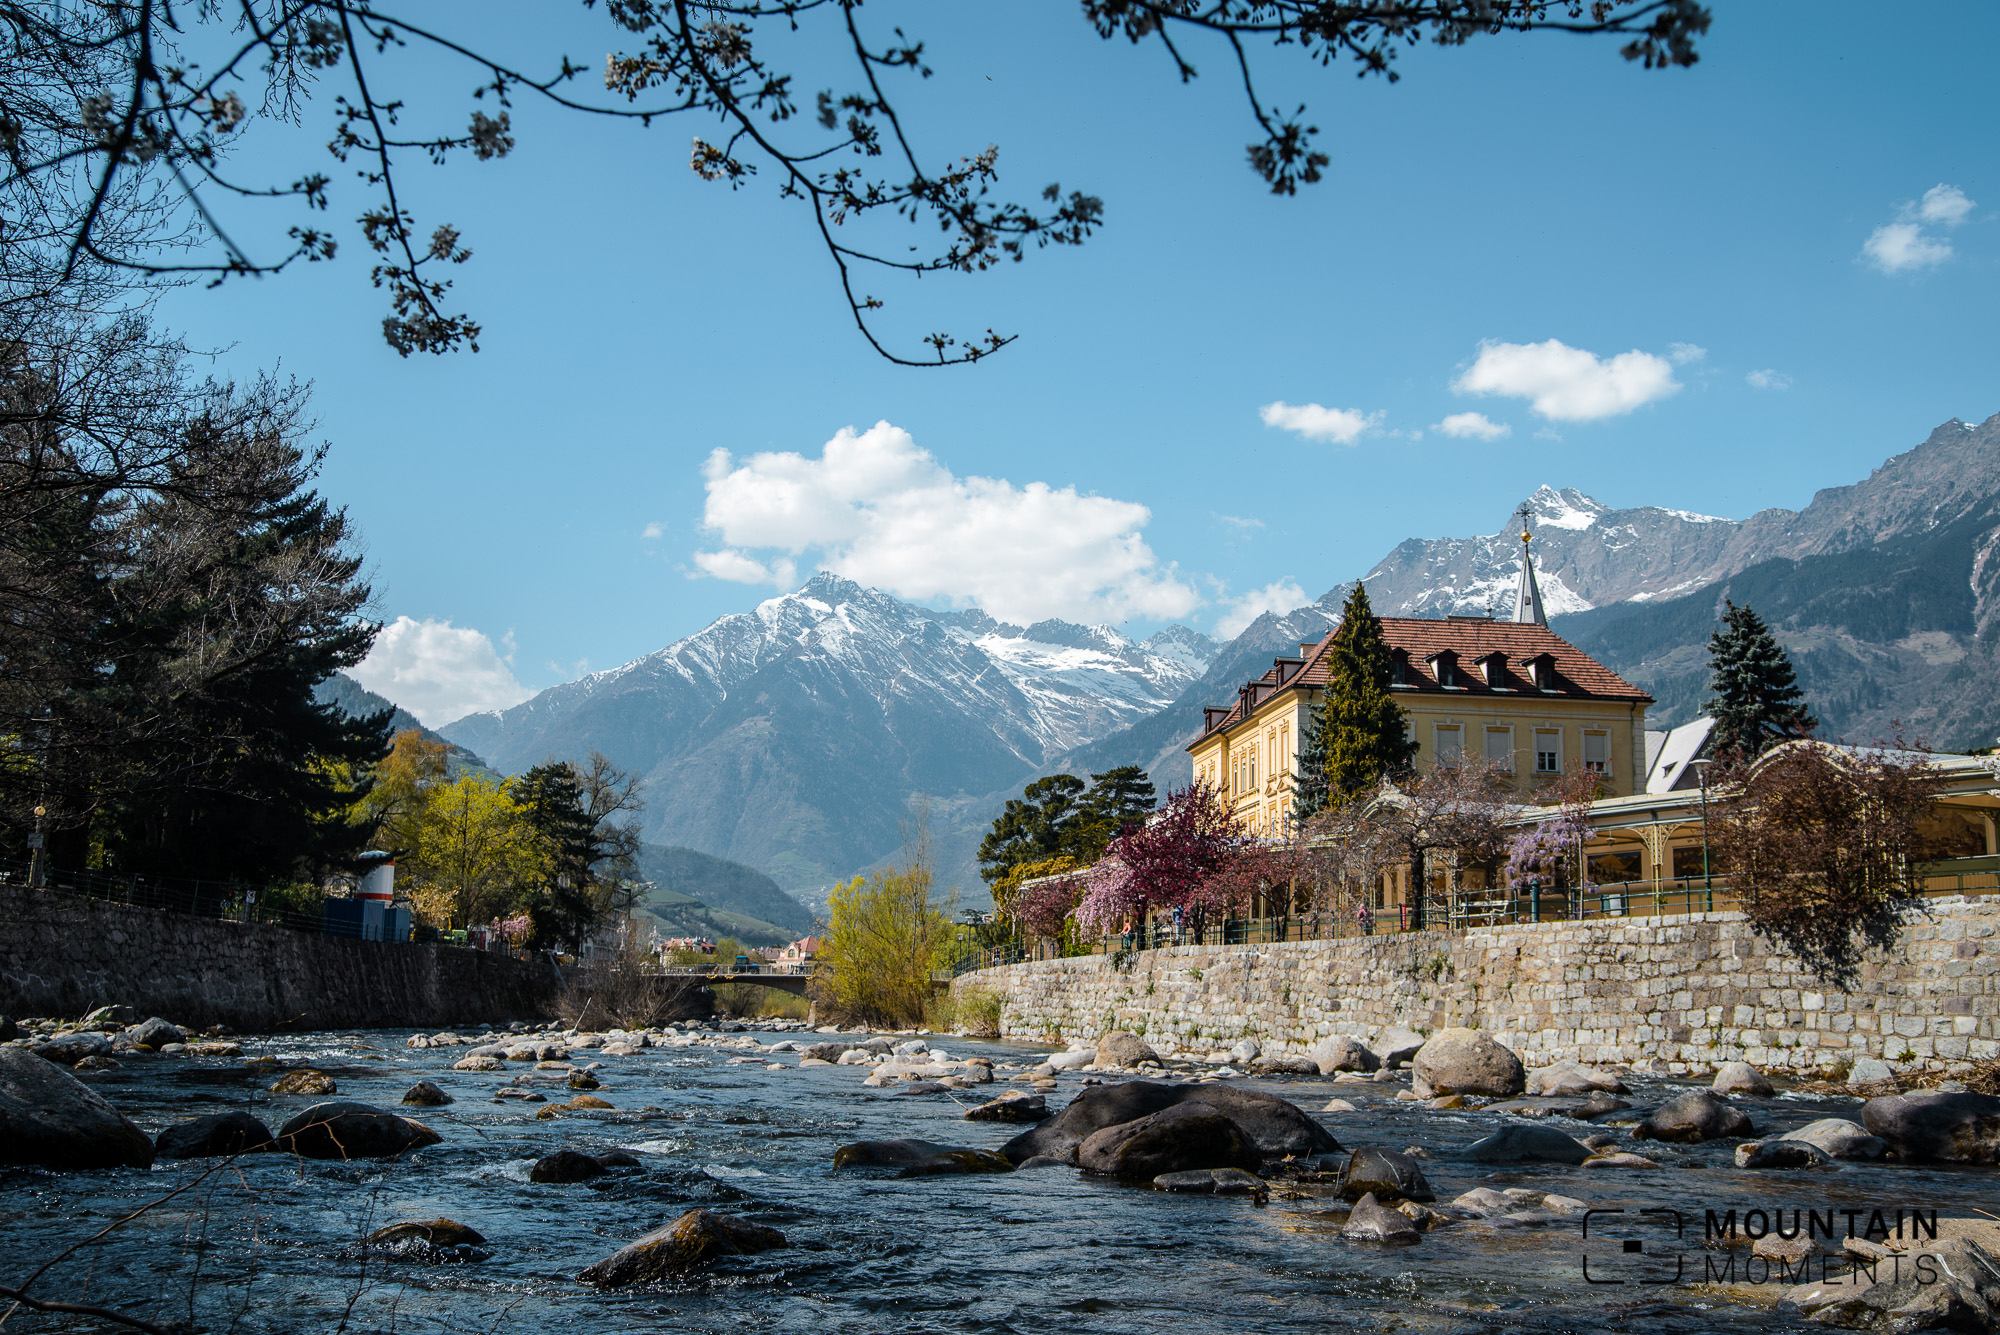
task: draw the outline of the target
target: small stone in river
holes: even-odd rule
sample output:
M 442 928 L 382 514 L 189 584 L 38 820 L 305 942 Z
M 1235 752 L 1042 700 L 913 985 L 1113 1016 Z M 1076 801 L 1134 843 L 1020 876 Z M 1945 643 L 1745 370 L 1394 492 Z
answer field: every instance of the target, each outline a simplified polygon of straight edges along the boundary
M 536 1183 L 553 1184 L 566 1184 L 584 1181 L 603 1175 L 607 1170 L 606 1165 L 597 1157 L 570 1150 L 560 1150 L 537 1161 L 529 1170 L 529 1180 Z
M 1829 1156 L 1808 1142 L 1782 1139 L 1744 1142 L 1736 1147 L 1734 1155 L 1736 1167 L 1746 1169 L 1786 1169 L 1820 1167 L 1830 1162 Z
M 1851 1085 L 1860 1085 L 1892 1080 L 1896 1073 L 1887 1063 L 1875 1058 L 1863 1057 L 1855 1061 L 1850 1069 L 1847 1082 Z
M 364 1238 L 364 1245 L 398 1261 L 433 1264 L 474 1262 L 487 1259 L 490 1253 L 482 1248 L 486 1239 L 476 1230 L 445 1217 L 430 1221 L 397 1223 L 375 1231 Z
M 1772 1261 L 1782 1262 L 1795 1267 L 1800 1262 L 1814 1256 L 1823 1255 L 1826 1249 L 1815 1239 L 1804 1233 L 1788 1239 L 1772 1233 L 1756 1239 L 1752 1248 L 1753 1255 Z
M 1352 1112 L 1357 1111 L 1356 1106 L 1347 1100 L 1339 1098 L 1333 1098 L 1320 1111 L 1325 1112 Z
M 1420 1231 L 1428 1232 L 1433 1228 L 1449 1222 L 1447 1217 L 1427 1206 L 1411 1201 L 1405 1200 L 1395 1207 L 1398 1213 L 1405 1215 Z
M 573 1111 L 596 1110 L 613 1110 L 615 1105 L 602 1098 L 587 1094 L 579 1094 L 561 1106 Z
M 453 1069 L 461 1071 L 478 1072 L 490 1072 L 504 1069 L 505 1063 L 497 1058 L 486 1056 L 467 1056 L 453 1064 Z
M 394 1157 L 406 1150 L 439 1143 L 442 1137 L 423 1123 L 356 1102 L 334 1101 L 312 1105 L 282 1125 L 278 1133 L 279 1148 L 307 1158 L 335 1160 Z
M 1045 1097 L 1014 1090 L 971 1109 L 965 1115 L 965 1120 L 1022 1123 L 1043 1121 L 1050 1116 Z
M 601 1287 L 616 1287 L 670 1277 L 727 1256 L 752 1254 L 789 1245 L 785 1235 L 769 1227 L 702 1209 L 694 1209 L 665 1226 L 643 1236 L 581 1272 L 578 1280 Z
M 1435 1110 L 1450 1110 L 1461 1109 L 1467 1107 L 1465 1096 L 1457 1094 L 1450 1094 L 1436 1097 L 1428 1101 L 1428 1106 Z
M 445 1106 L 456 1101 L 430 1080 L 416 1082 L 402 1097 L 401 1103 L 420 1106 Z
M 165 1127 L 155 1139 L 155 1151 L 161 1157 L 179 1159 L 226 1156 L 275 1148 L 269 1128 L 252 1114 L 236 1111 L 197 1118 Z
M 1582 1166 L 1586 1168 L 1636 1168 L 1647 1169 L 1659 1167 L 1657 1162 L 1639 1155 L 1626 1152 L 1599 1154 L 1585 1160 Z
M 533 1103 L 545 1102 L 545 1096 L 535 1091 L 509 1087 L 496 1090 L 495 1095 L 495 1101 L 503 1101 L 508 1100 Z
M 1514 1124 L 1505 1126 L 1469 1147 L 1467 1153 L 1475 1161 L 1485 1163 L 1513 1163 L 1533 1161 L 1553 1162 L 1574 1165 L 1580 1164 L 1590 1157 L 1591 1151 L 1587 1146 L 1557 1129 L 1547 1126 Z
M 1879 1137 L 1868 1134 L 1860 1124 L 1841 1118 L 1824 1118 L 1785 1134 L 1782 1139 L 1808 1143 L 1833 1159 L 1876 1160 L 1883 1158 L 1888 1143 Z
M 123 1065 L 110 1056 L 92 1055 L 83 1058 L 76 1062 L 72 1069 L 77 1072 L 103 1071 L 121 1069 Z
M 807 1057 L 800 1060 L 798 1064 L 799 1068 L 818 1067 L 832 1067 L 835 1063 L 816 1057 Z
M 1363 1196 L 1414 1200 L 1426 1202 L 1436 1199 L 1433 1190 L 1414 1159 L 1406 1154 L 1374 1147 L 1360 1147 L 1351 1154 L 1342 1176 L 1342 1196 L 1352 1201 Z
M 1409 1245 L 1421 1241 L 1421 1233 L 1410 1219 L 1398 1211 L 1384 1207 L 1372 1193 L 1364 1195 L 1355 1203 L 1341 1234 L 1342 1238 L 1389 1243 L 1393 1245 Z
M 566 1079 L 567 1087 L 577 1090 L 592 1090 L 600 1088 L 600 1083 L 588 1071 L 572 1071 Z
M 134 1042 L 143 1044 L 157 1050 L 171 1043 L 185 1043 L 185 1035 L 179 1028 L 162 1018 L 154 1017 L 133 1026 L 125 1032 L 125 1036 Z
M 1697 1088 L 1669 1099 L 1633 1129 L 1632 1138 L 1691 1143 L 1726 1137 L 1747 1137 L 1754 1134 L 1751 1119 L 1744 1112 L 1710 1090 Z
M 337 1093 L 336 1083 L 323 1072 L 310 1068 L 288 1071 L 269 1087 L 273 1094 L 321 1097 Z

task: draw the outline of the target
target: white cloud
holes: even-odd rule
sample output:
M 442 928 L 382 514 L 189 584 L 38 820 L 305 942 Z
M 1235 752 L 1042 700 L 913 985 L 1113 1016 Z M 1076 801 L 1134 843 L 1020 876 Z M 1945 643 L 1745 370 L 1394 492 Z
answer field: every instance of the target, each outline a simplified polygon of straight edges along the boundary
M 454 627 L 448 620 L 418 620 L 403 615 L 383 628 L 366 658 L 348 673 L 361 685 L 403 707 L 428 726 L 439 726 L 480 710 L 505 710 L 535 694 L 519 682 L 511 672 L 512 645 L 503 657 L 486 634 L 471 628 Z
M 1707 350 L 1701 346 L 1683 342 L 1674 342 L 1669 344 L 1668 357 L 1675 366 L 1688 365 L 1704 361 L 1707 355 Z
M 1351 445 L 1364 433 L 1378 424 L 1384 416 L 1383 412 L 1364 413 L 1357 410 L 1330 408 L 1314 403 L 1294 406 L 1278 401 L 1263 406 L 1258 413 L 1266 425 L 1294 432 L 1308 439 Z
M 910 599 L 976 604 L 1000 620 L 1026 624 L 1049 616 L 1085 621 L 1183 617 L 1201 602 L 1194 589 L 1150 550 L 1141 533 L 1151 514 L 1144 505 L 1033 482 L 1018 487 L 1005 479 L 955 476 L 900 428 L 881 421 L 865 432 L 843 428 L 814 459 L 795 452 L 758 453 L 740 461 L 718 448 L 705 465 L 707 495 L 702 527 L 721 538 L 722 548 L 693 555 L 702 572 L 719 578 L 791 588 L 798 580 L 795 559 L 814 552 L 819 568 Z
M 1286 613 L 1311 601 L 1295 580 L 1286 577 L 1229 601 L 1216 623 L 1217 634 L 1232 639 L 1264 612 Z
M 656 522 L 646 524 L 640 536 L 645 540 L 655 540 L 664 536 L 665 530 L 663 524 Z
M 1263 520 L 1252 517 L 1248 518 L 1226 514 L 1217 513 L 1215 517 L 1226 525 L 1240 530 L 1263 529 L 1267 526 Z
M 1529 400 L 1534 411 L 1552 421 L 1572 422 L 1593 421 L 1628 413 L 1645 404 L 1669 397 L 1681 389 L 1666 358 L 1634 349 L 1603 360 L 1592 353 L 1553 340 L 1527 345 L 1484 340 L 1476 361 L 1453 382 L 1454 391 L 1465 394 L 1495 394 Z
M 1511 428 L 1508 424 L 1494 422 L 1481 413 L 1469 411 L 1448 415 L 1435 425 L 1434 429 L 1448 436 L 1461 439 L 1474 438 L 1488 441 L 1505 437 L 1511 434 Z
M 1926 191 L 1920 200 L 1902 205 L 1898 211 L 1898 220 L 1875 228 L 1863 245 L 1862 255 L 1887 275 L 1936 266 L 1952 258 L 1955 252 L 1949 242 L 1923 229 L 1929 227 L 1953 228 L 1964 222 L 1977 205 L 1958 187 L 1941 183 Z
M 1767 369 L 1753 370 L 1746 374 L 1745 380 L 1751 387 L 1762 390 L 1782 390 L 1790 388 L 1792 384 L 1791 377 L 1775 370 Z
M 1922 232 L 1916 223 L 1898 222 L 1877 227 L 1864 244 L 1863 252 L 1882 272 L 1890 274 L 1936 266 L 1951 258 L 1955 252 L 1948 242 L 1934 239 Z
M 1964 221 L 1974 209 L 1975 203 L 1958 187 L 1940 183 L 1927 191 L 1915 207 L 1917 217 L 1924 222 L 1948 226 L 1956 226 Z

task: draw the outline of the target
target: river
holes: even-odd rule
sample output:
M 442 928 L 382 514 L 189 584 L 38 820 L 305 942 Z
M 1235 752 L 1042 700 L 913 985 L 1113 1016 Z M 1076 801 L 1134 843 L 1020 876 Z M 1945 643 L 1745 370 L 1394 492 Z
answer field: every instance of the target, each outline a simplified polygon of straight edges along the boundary
M 1498 1170 L 1452 1159 L 1503 1117 L 1393 1101 L 1400 1085 L 1285 1076 L 1245 1081 L 1315 1110 L 1337 1095 L 1358 1108 L 1321 1116 L 1343 1145 L 1425 1146 L 1439 1157 L 1424 1165 L 1442 1205 L 1471 1187 L 1529 1187 L 1635 1213 L 1594 1218 L 1605 1233 L 1586 1244 L 1580 1219 L 1517 1228 L 1465 1220 L 1400 1250 L 1340 1239 L 1345 1207 L 1328 1194 L 1270 1200 L 1179 1196 L 1087 1178 L 1070 1169 L 904 1180 L 830 1166 L 838 1144 L 899 1136 L 994 1148 L 1020 1128 L 962 1121 L 963 1108 L 1008 1086 L 916 1097 L 863 1087 L 866 1067 L 798 1067 L 796 1052 L 770 1054 L 784 1069 L 729 1063 L 742 1049 L 672 1048 L 602 1059 L 600 1094 L 619 1110 L 537 1120 L 538 1105 L 493 1101 L 511 1075 L 453 1071 L 465 1048 L 406 1048 L 409 1030 L 244 1040 L 245 1052 L 328 1071 L 345 1097 L 393 1109 L 409 1084 L 428 1077 L 458 1100 L 448 1107 L 404 1110 L 440 1132 L 444 1142 L 393 1160 L 342 1164 L 254 1154 L 218 1170 L 215 1161 L 161 1161 L 149 1172 L 0 1169 L 0 1282 L 8 1283 L 143 1202 L 194 1182 L 192 1189 L 60 1265 L 34 1291 L 221 1331 L 572 1332 L 644 1331 L 980 1332 L 1633 1331 L 1656 1335 L 1808 1329 L 1764 1304 L 1663 1280 L 1682 1254 L 1698 1279 L 1710 1252 L 1699 1242 L 1706 1211 L 1909 1207 L 1968 1217 L 1992 1203 L 1993 1170 L 1847 1164 L 1814 1172 L 1738 1171 L 1728 1141 L 1693 1147 L 1634 1146 L 1663 1162 L 1654 1172 L 1533 1165 Z M 794 1246 L 732 1261 L 671 1287 L 599 1292 L 576 1283 L 578 1270 L 699 1203 L 782 1229 Z M 313 1099 L 275 1098 L 228 1058 L 129 1056 L 90 1083 L 149 1132 L 184 1117 L 248 1106 L 273 1126 Z M 384 1264 L 355 1245 L 385 1223 L 444 1216 L 484 1233 L 488 1259 L 453 1265 Z M 593 1152 L 624 1147 L 645 1167 L 563 1187 L 529 1183 L 529 1164 L 561 1147 Z M 1823 1116 L 1857 1116 L 1855 1100 L 1793 1095 L 1750 1103 L 1761 1130 L 1783 1131 Z M 1038 1062 L 1041 1049 L 940 1036 L 936 1047 L 1020 1069 Z M 5 1331 L 112 1329 L 92 1322 L 13 1314 Z M 1682 1085 L 1639 1078 L 1631 1098 L 1641 1112 Z M 1688 1237 L 1675 1244 L 1670 1216 L 1635 1214 L 1658 1206 L 1681 1212 Z M 1065 1074 L 1052 1106 L 1074 1094 L 1083 1078 Z M 1626 1278 L 1619 1286 L 1584 1282 L 1587 1255 L 1597 1276 Z M 1616 1236 L 1642 1237 L 1640 1257 L 1623 1253 Z M 1579 1136 L 1612 1128 L 1552 1122 Z

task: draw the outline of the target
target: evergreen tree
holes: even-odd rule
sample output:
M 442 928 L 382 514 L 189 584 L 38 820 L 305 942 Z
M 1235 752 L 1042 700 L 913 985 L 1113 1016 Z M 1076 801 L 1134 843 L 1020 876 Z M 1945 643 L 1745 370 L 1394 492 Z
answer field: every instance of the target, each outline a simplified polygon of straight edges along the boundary
M 1703 707 L 1715 721 L 1714 752 L 1721 756 L 1749 760 L 1779 741 L 1811 735 L 1818 721 L 1808 712 L 1788 656 L 1755 610 L 1726 599 L 1722 628 L 1711 635 L 1710 647 L 1712 698 Z
M 1298 751 L 1297 776 L 1292 789 L 1293 797 L 1290 817 L 1297 824 L 1302 824 L 1324 811 L 1328 804 L 1328 785 L 1326 737 L 1327 715 L 1324 700 L 1312 705 Z
M 1156 806 L 1156 790 L 1145 770 L 1135 765 L 1126 765 L 1101 773 L 1093 773 L 1091 787 L 1064 834 L 1064 852 L 1082 866 L 1096 862 L 1112 840 L 1129 828 L 1144 821 Z
M 978 852 L 982 878 L 991 884 L 999 880 L 1016 864 L 1046 859 L 1064 852 L 1064 840 L 1086 787 L 1082 780 L 1070 774 L 1054 774 L 1028 783 L 1020 799 L 1010 799 L 983 839 Z
M 594 864 L 597 847 L 595 824 L 586 809 L 577 773 L 568 762 L 551 762 L 529 769 L 510 784 L 513 798 L 521 806 L 522 819 L 535 834 L 539 865 L 524 906 L 534 922 L 533 949 L 559 944 L 575 950 L 598 918 Z
M 1347 600 L 1329 654 L 1329 674 L 1317 737 L 1307 744 L 1310 750 L 1315 743 L 1323 759 L 1324 803 L 1341 804 L 1374 789 L 1385 775 L 1395 775 L 1409 767 L 1416 747 L 1409 739 L 1406 714 L 1391 696 L 1392 659 L 1363 585 L 1357 581 Z

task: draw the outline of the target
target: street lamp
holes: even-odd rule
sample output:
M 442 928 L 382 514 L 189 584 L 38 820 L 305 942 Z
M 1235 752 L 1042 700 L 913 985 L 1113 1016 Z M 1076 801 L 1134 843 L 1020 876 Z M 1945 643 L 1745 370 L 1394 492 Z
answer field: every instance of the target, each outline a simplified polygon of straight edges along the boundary
M 1704 882 L 1706 898 L 1706 911 L 1713 912 L 1713 893 L 1708 826 L 1708 769 L 1714 762 L 1710 759 L 1702 758 L 1691 762 L 1697 771 L 1700 793 L 1702 827 Z

